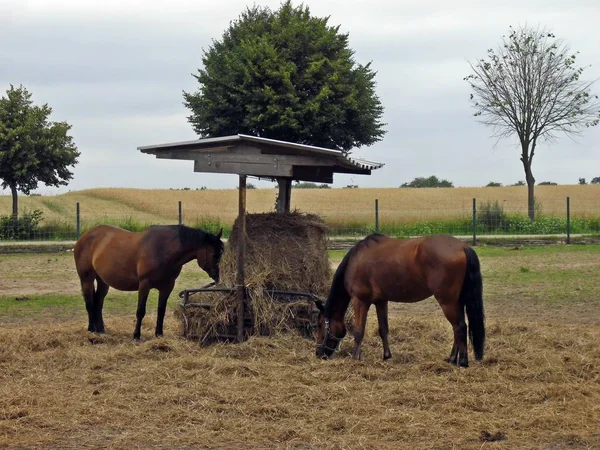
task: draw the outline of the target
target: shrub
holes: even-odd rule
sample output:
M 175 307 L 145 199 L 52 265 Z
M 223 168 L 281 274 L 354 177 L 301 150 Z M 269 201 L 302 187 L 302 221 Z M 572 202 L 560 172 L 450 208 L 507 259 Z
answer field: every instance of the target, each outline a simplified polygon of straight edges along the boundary
M 39 225 L 42 220 L 43 215 L 42 211 L 36 209 L 30 212 L 26 211 L 20 216 L 15 218 L 13 215 L 0 217 L 0 240 L 23 240 L 32 239 L 39 235 L 40 229 Z
M 507 223 L 507 217 L 502 204 L 501 205 L 497 199 L 493 202 L 490 201 L 482 202 L 477 211 L 477 218 L 478 228 L 481 227 L 485 230 L 489 231 L 498 230 L 506 231 Z

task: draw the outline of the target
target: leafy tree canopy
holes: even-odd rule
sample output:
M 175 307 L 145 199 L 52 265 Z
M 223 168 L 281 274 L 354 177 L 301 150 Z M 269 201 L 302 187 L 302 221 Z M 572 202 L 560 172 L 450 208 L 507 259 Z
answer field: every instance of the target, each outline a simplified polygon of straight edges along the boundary
M 454 187 L 452 182 L 444 179 L 440 180 L 434 175 L 427 177 L 418 177 L 414 179 L 409 183 L 403 183 L 400 187 L 421 188 L 440 188 L 438 187 L 450 188 Z
M 80 154 L 71 137 L 68 133 L 72 126 L 64 122 L 49 122 L 49 116 L 53 110 L 46 104 L 40 106 L 34 105 L 29 92 L 22 85 L 17 88 L 11 85 L 6 96 L 0 98 L 0 176 L 3 188 L 10 188 L 13 198 L 13 216 L 18 216 L 18 204 L 17 195 L 18 191 L 27 195 L 42 182 L 48 186 L 66 185 L 72 176 L 69 168 L 75 165 Z
M 348 33 L 339 33 L 339 26 L 328 26 L 328 18 L 312 17 L 308 7 L 296 7 L 288 0 L 276 11 L 258 6 L 246 9 L 237 20 L 233 21 L 220 40 L 215 40 L 202 57 L 203 66 L 195 76 L 200 86 L 196 93 L 184 93 L 184 104 L 192 111 L 188 119 L 197 134 L 206 138 L 243 133 L 346 151 L 381 140 L 385 133 L 382 121 L 383 107 L 375 91 L 375 73 L 368 64 L 362 65 L 355 62 L 348 44 Z

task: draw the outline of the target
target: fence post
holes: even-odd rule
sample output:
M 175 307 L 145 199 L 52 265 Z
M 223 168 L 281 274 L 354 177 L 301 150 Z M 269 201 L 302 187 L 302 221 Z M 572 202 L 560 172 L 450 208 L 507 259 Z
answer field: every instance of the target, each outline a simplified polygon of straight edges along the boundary
M 76 238 L 78 239 L 80 236 L 80 230 L 81 232 L 80 223 L 80 204 L 78 201 L 76 204 Z
M 477 245 L 476 238 L 476 198 L 473 198 L 472 207 L 472 245 L 475 246 Z
M 375 199 L 375 232 L 378 233 L 379 233 L 380 228 L 379 225 L 379 214 L 378 199 Z
M 178 201 L 178 215 L 179 225 L 182 225 L 182 202 L 180 201 Z
M 572 243 L 570 241 L 570 197 L 567 197 L 567 238 L 566 240 L 567 244 L 568 244 Z

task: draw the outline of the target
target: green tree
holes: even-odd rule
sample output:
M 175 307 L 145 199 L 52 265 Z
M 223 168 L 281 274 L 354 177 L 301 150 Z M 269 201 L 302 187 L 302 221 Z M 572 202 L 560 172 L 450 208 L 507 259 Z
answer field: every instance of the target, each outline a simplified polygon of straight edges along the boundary
M 203 66 L 195 77 L 200 87 L 196 93 L 183 93 L 185 106 L 192 111 L 188 119 L 197 134 L 204 137 L 211 137 L 243 133 L 346 151 L 381 140 L 386 131 L 382 122 L 383 107 L 375 91 L 375 75 L 370 66 L 356 63 L 348 43 L 348 33 L 339 33 L 339 26 L 328 26 L 328 18 L 311 17 L 308 6 L 295 7 L 287 0 L 274 12 L 268 8 L 256 6 L 246 9 L 237 20 L 232 22 L 221 38 L 203 52 Z
M 418 177 L 414 179 L 409 183 L 404 183 L 399 187 L 420 188 L 450 188 L 454 187 L 452 182 L 444 179 L 440 180 L 434 175 L 428 177 Z
M 515 31 L 511 26 L 509 36 L 505 37 L 497 50 L 489 49 L 486 58 L 470 64 L 472 73 L 464 79 L 470 84 L 472 91 L 470 98 L 475 109 L 475 115 L 486 125 L 493 127 L 495 136 L 499 139 L 517 134 L 520 145 L 520 157 L 525 173 L 528 190 L 528 212 L 531 220 L 535 217 L 534 177 L 532 170 L 532 163 L 538 142 L 553 140 L 560 133 L 571 135 L 578 134 L 586 128 L 597 125 L 600 119 L 600 104 L 597 97 L 589 93 L 593 82 L 582 81 L 581 76 L 585 68 L 575 66 L 578 51 L 574 54 L 563 41 L 557 40 L 553 34 L 542 29 L 521 28 Z
M 22 86 L 15 88 L 12 84 L 6 92 L 8 96 L 0 98 L 0 176 L 3 188 L 10 188 L 12 196 L 12 216 L 18 217 L 18 191 L 27 195 L 42 182 L 48 186 L 66 185 L 72 177 L 69 167 L 74 166 L 80 153 L 68 133 L 71 126 L 65 122 L 50 122 L 48 118 L 53 110 L 46 104 L 39 106 L 33 104 L 30 93 Z

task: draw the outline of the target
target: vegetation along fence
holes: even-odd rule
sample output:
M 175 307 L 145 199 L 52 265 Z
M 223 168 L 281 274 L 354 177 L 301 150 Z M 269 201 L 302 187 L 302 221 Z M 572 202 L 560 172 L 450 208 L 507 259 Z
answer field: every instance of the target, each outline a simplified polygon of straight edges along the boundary
M 531 220 L 514 205 L 501 200 L 473 200 L 459 205 L 430 205 L 426 203 L 408 208 L 391 207 L 379 199 L 374 199 L 370 208 L 358 208 L 352 204 L 323 206 L 315 204 L 313 208 L 301 208 L 302 211 L 313 212 L 320 215 L 329 225 L 329 237 L 359 237 L 375 232 L 401 237 L 427 235 L 441 233 L 472 237 L 474 244 L 478 236 L 505 235 L 566 235 L 568 241 L 572 234 L 600 235 L 600 210 L 592 211 L 579 208 L 566 196 L 560 208 L 555 201 L 553 209 L 543 209 L 539 203 L 536 208 L 536 218 Z M 102 209 L 98 204 L 88 205 L 78 202 L 48 210 L 32 209 L 22 211 L 16 220 L 5 212 L 0 218 L 0 241 L 47 240 L 74 240 L 87 230 L 99 224 L 111 224 L 133 231 L 140 231 L 153 224 L 184 224 L 216 232 L 222 227 L 225 238 L 229 236 L 235 217 L 234 213 L 224 209 L 221 214 L 201 214 L 191 205 L 187 208 L 181 200 L 167 205 L 162 204 L 156 210 L 122 209 Z M 248 211 L 252 213 L 271 211 L 268 207 L 263 208 L 256 206 Z

